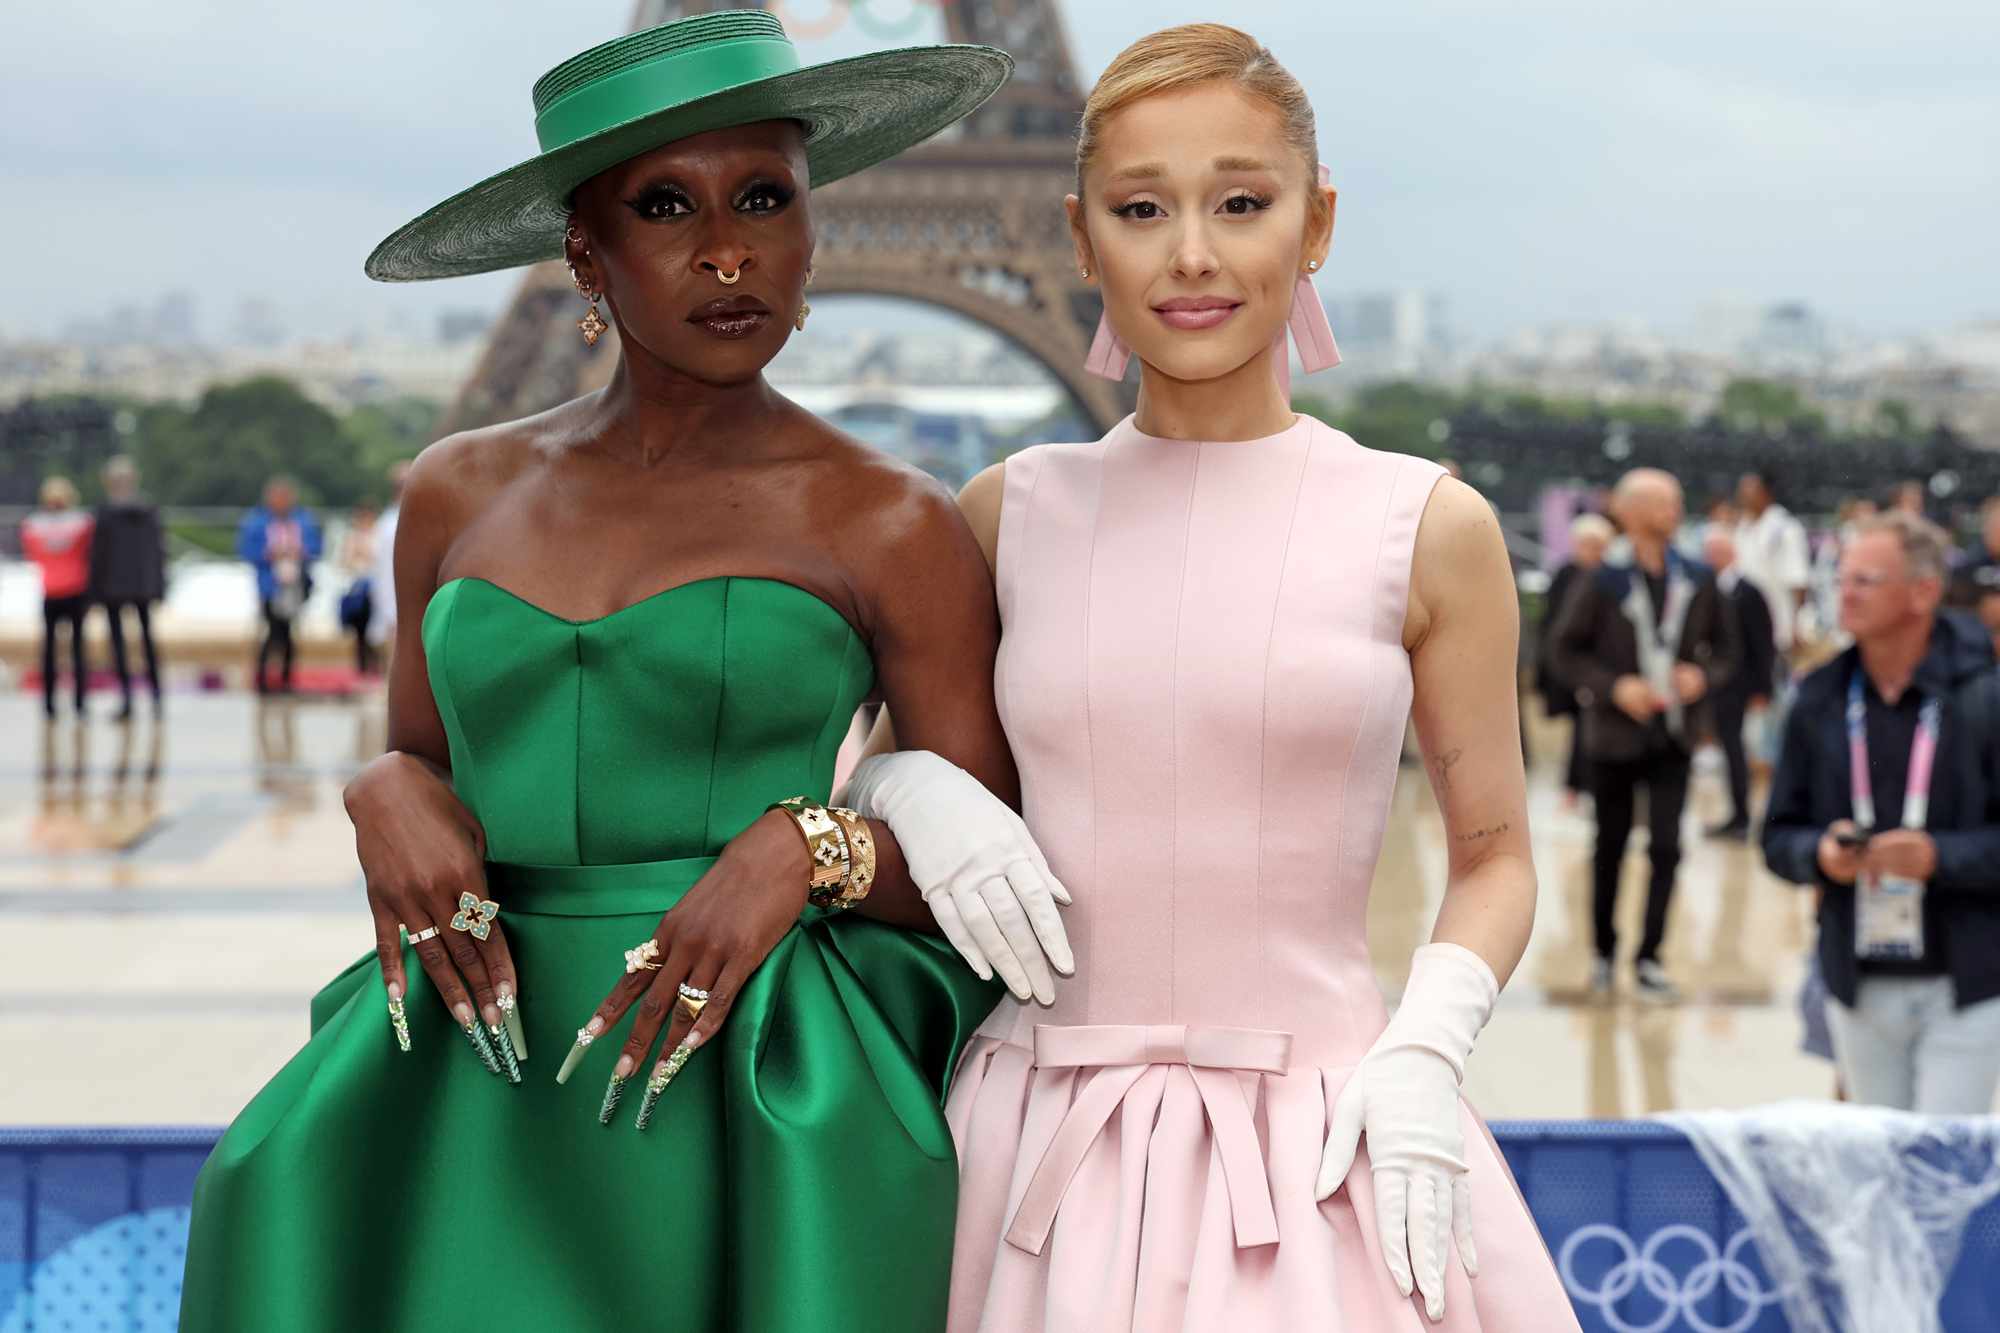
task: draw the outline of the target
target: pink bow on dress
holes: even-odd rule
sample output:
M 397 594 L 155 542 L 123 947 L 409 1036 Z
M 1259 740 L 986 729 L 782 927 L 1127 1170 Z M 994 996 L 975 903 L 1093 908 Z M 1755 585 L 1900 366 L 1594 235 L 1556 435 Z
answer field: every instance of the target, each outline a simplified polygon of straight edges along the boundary
M 1287 327 L 1297 346 L 1303 368 L 1310 373 L 1338 366 L 1341 358 L 1323 305 L 1309 274 L 1299 276 Z M 1131 355 L 1130 347 L 1113 331 L 1107 317 L 1101 317 L 1084 367 L 1091 373 L 1116 381 L 1124 379 Z M 1289 396 L 1291 384 L 1290 358 L 1285 347 L 1286 331 L 1281 329 L 1273 343 L 1273 370 L 1282 389 Z M 1322 188 L 1331 182 L 1330 168 L 1320 163 L 1317 177 Z

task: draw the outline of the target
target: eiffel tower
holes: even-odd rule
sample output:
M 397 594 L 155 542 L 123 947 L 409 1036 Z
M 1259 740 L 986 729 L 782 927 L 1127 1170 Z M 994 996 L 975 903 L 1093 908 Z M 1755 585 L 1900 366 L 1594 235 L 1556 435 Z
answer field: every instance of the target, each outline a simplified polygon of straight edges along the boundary
M 1074 134 L 1085 96 L 1075 72 L 1054 0 L 937 0 L 946 40 L 994 45 L 1015 56 L 1016 74 L 987 104 L 944 135 L 873 168 L 812 193 L 818 243 L 813 296 L 856 294 L 905 298 L 956 312 L 999 333 L 1053 374 L 1100 431 L 1131 411 L 1137 388 L 1090 376 L 1082 367 L 1101 308 L 1097 292 L 1079 280 L 1061 199 L 1074 188 Z M 564 266 L 551 261 L 531 268 L 491 335 L 480 361 L 441 424 L 446 433 L 535 413 L 604 384 L 617 360 L 615 331 L 588 348 L 574 329 L 579 306 Z M 634 30 L 694 13 L 744 6 L 727 0 L 637 0 Z

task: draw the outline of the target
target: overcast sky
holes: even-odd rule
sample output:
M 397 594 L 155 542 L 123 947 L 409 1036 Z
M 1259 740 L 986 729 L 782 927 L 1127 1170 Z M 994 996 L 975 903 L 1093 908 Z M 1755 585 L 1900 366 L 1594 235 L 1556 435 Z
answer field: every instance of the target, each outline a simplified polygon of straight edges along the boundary
M 1176 21 L 1223 16 L 1263 38 L 1308 86 L 1341 199 L 1340 228 L 1324 291 L 1421 288 L 1443 296 L 1457 328 L 1480 336 L 1547 322 L 1631 319 L 1679 327 L 1706 301 L 1804 299 L 1856 332 L 1903 333 L 2000 316 L 2000 77 L 2000 6 L 1989 0 L 1683 0 L 1671 5 L 1605 0 L 1243 0 L 1141 4 L 1069 0 L 1063 11 L 1085 81 L 1136 36 Z M 179 288 L 193 290 L 212 329 L 252 295 L 271 301 L 295 329 L 332 332 L 456 306 L 496 306 L 513 286 L 506 275 L 387 289 L 361 277 L 361 259 L 392 228 L 448 194 L 533 152 L 528 85 L 551 64 L 623 28 L 630 0 L 341 0 L 93 0 L 83 4 L 9 4 L 0 45 L 0 330 L 19 335 Z M 873 0 L 885 19 L 907 12 L 913 0 Z M 791 0 L 806 19 L 825 13 L 825 0 Z

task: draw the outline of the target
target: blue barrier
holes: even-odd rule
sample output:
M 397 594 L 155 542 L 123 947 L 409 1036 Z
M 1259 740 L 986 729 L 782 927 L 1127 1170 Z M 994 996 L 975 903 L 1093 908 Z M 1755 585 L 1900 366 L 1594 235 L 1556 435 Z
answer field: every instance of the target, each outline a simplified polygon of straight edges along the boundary
M 1684 1136 L 1662 1125 L 1620 1122 L 1514 1122 L 1493 1127 L 1559 1266 L 1586 1333 L 1780 1333 L 1788 1328 L 1776 1289 L 1740 1217 Z M 192 1183 L 218 1132 L 204 1129 L 0 1129 L 0 1333 L 164 1333 L 175 1328 Z M 2000 1201 L 1974 1214 L 1940 1312 L 1946 1333 L 2000 1330 Z

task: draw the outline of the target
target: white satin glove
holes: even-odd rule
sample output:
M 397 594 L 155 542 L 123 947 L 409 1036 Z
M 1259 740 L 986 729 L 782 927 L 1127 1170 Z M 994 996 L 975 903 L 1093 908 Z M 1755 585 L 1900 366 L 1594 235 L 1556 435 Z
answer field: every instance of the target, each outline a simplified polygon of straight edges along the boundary
M 1459 1094 L 1466 1058 L 1491 1013 L 1499 988 L 1490 967 L 1477 955 L 1453 943 L 1431 943 L 1416 950 L 1403 1000 L 1387 1027 L 1351 1075 L 1336 1102 L 1315 1193 L 1323 1201 L 1347 1180 L 1365 1132 L 1373 1176 L 1377 1228 L 1386 1266 L 1403 1296 L 1420 1291 L 1432 1321 L 1443 1319 L 1447 1247 L 1455 1241 L 1466 1275 L 1477 1276 Z
M 887 823 L 901 848 L 913 879 L 947 939 L 984 980 L 998 972 L 1017 999 L 1054 1002 L 1054 972 L 1071 975 L 1075 964 L 1056 904 L 1070 904 L 1070 893 L 1055 879 L 1020 817 L 967 772 L 933 752 L 917 750 L 870 756 L 858 765 L 834 803 Z

